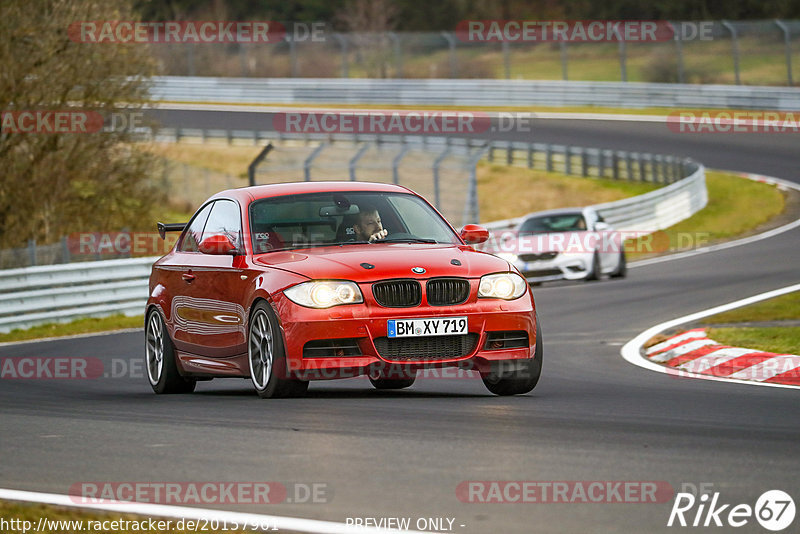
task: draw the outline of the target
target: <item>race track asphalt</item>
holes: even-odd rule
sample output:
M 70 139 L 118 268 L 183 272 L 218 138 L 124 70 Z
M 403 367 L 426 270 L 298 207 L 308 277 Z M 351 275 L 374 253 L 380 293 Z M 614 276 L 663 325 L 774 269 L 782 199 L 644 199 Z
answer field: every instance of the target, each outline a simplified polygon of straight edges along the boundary
M 246 380 L 216 380 L 199 384 L 194 395 L 158 396 L 151 393 L 141 366 L 144 336 L 136 332 L 0 347 L 0 358 L 28 356 L 94 356 L 124 376 L 84 380 L 0 380 L 0 487 L 62 493 L 81 481 L 270 481 L 327 484 L 327 503 L 258 505 L 215 505 L 211 507 L 344 522 L 348 517 L 411 517 L 455 517 L 455 532 L 666 532 L 672 501 L 653 504 L 479 504 L 459 502 L 455 488 L 463 481 L 512 480 L 537 481 L 665 481 L 677 492 L 685 484 L 711 483 L 724 503 L 753 505 L 764 490 L 781 489 L 800 499 L 800 483 L 797 476 L 800 409 L 798 391 L 675 378 L 629 365 L 619 354 L 620 346 L 643 330 L 662 321 L 800 281 L 800 230 L 796 229 L 765 240 L 712 253 L 632 269 L 626 279 L 591 283 L 562 283 L 533 289 L 544 331 L 544 371 L 540 384 L 530 395 L 506 398 L 492 397 L 478 379 L 426 379 L 400 392 L 375 391 L 365 379 L 312 383 L 307 399 L 259 400 Z M 531 134 L 507 134 L 510 138 L 687 155 L 711 167 L 762 173 L 798 182 L 797 139 L 792 135 L 724 134 L 702 136 L 671 133 L 662 123 L 538 120 Z M 253 113 L 159 111 L 164 125 L 250 128 L 268 119 Z M 740 532 L 764 532 L 753 519 Z

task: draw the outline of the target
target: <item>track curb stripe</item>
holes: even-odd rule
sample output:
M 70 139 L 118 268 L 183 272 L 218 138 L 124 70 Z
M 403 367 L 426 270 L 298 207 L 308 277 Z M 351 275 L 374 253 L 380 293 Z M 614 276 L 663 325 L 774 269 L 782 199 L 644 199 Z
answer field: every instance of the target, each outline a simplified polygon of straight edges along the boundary
M 747 380 L 730 376 L 719 376 L 715 374 L 705 374 L 714 369 L 717 374 L 723 366 L 729 366 L 734 362 L 763 353 L 754 350 L 752 355 L 733 359 L 716 367 L 712 367 L 704 373 L 697 373 L 660 364 L 647 357 L 643 348 L 646 343 L 655 336 L 684 324 L 695 322 L 706 317 L 766 300 L 800 290 L 800 282 L 792 285 L 776 289 L 691 314 L 658 324 L 642 332 L 623 346 L 620 352 L 623 359 L 634 365 L 653 371 L 682 377 L 760 386 L 794 389 L 800 389 L 800 367 L 785 370 L 779 374 L 758 381 L 754 380 Z M 795 358 L 783 363 L 787 366 L 796 361 L 800 361 L 800 357 L 789 355 Z

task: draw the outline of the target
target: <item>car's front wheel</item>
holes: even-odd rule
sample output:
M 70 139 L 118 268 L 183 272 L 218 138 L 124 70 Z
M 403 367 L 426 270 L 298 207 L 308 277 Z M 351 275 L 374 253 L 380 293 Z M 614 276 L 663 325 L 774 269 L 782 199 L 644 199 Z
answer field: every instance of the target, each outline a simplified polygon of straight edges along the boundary
M 309 382 L 293 379 L 289 375 L 283 341 L 279 328 L 277 318 L 269 306 L 263 300 L 255 306 L 248 329 L 248 357 L 251 380 L 259 397 L 264 398 L 301 396 L 306 393 Z
M 610 276 L 613 278 L 624 278 L 627 273 L 627 262 L 625 252 L 621 250 L 620 254 L 617 267 L 614 272 L 612 272 Z
M 493 362 L 491 370 L 483 379 L 484 384 L 491 393 L 502 396 L 525 394 L 533 390 L 537 384 L 541 375 L 543 347 L 542 342 L 541 326 L 537 316 L 536 325 L 537 329 L 535 354 L 533 358 L 525 360 L 509 360 Z
M 189 393 L 195 390 L 196 380 L 181 376 L 177 368 L 176 357 L 173 343 L 167 331 L 163 320 L 157 310 L 153 309 L 148 313 L 145 331 L 145 363 L 148 381 L 156 394 Z

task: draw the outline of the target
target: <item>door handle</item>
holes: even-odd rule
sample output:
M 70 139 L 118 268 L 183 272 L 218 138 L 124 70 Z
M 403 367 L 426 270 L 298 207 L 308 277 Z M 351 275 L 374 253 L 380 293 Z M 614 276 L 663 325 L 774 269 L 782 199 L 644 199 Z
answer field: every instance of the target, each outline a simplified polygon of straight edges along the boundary
M 193 282 L 196 278 L 194 274 L 188 273 L 184 273 L 183 275 L 182 273 L 182 278 L 185 282 L 189 283 Z

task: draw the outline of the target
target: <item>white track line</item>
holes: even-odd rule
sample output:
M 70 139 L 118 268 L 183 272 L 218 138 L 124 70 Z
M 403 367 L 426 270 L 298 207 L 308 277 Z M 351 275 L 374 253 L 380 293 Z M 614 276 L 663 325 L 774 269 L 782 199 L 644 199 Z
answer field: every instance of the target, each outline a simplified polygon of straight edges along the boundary
M 387 529 L 350 525 L 337 522 L 217 510 L 206 510 L 199 508 L 129 502 L 114 502 L 107 504 L 79 504 L 74 502 L 75 497 L 64 495 L 33 492 L 5 489 L 0 489 L 0 499 L 29 502 L 110 512 L 118 512 L 149 516 L 203 520 L 243 524 L 262 524 L 284 530 L 326 534 L 395 534 L 399 532 L 417 534 L 424 534 L 418 531 Z
M 17 345 L 38 343 L 42 342 L 57 341 L 111 335 L 124 333 L 143 332 L 143 327 L 139 328 L 128 328 L 97 332 L 78 334 L 63 336 L 58 336 L 32 339 L 0 343 L 0 347 L 4 347 Z
M 674 327 L 720 313 L 800 290 L 800 284 L 794 284 L 719 306 L 674 319 L 649 328 L 624 345 L 621 350 L 622 357 L 630 363 L 649 370 L 667 374 L 672 374 L 685 377 L 716 381 L 782 388 L 800 389 L 800 386 L 759 382 L 699 374 L 688 371 L 669 368 L 653 362 L 641 355 L 641 350 L 644 344 L 654 336 Z

